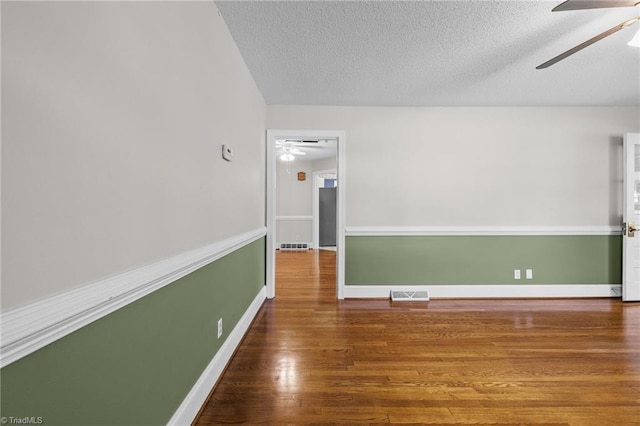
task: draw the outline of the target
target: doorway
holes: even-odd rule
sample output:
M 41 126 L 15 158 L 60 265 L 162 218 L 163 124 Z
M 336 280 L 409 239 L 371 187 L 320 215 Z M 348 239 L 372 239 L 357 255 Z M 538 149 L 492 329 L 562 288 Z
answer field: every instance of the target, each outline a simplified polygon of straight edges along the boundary
M 338 299 L 342 299 L 344 291 L 344 281 L 345 201 L 345 131 L 308 131 L 286 130 L 267 130 L 266 155 L 267 160 L 266 171 L 266 203 L 267 243 L 266 266 L 267 274 L 266 279 L 267 297 L 272 298 L 276 296 L 275 263 L 275 256 L 278 245 L 278 223 L 286 219 L 277 216 L 278 193 L 277 186 L 278 160 L 283 161 L 291 155 L 294 159 L 289 161 L 294 164 L 296 153 L 300 156 L 300 151 L 304 151 L 305 143 L 316 141 L 334 141 L 336 147 L 335 164 L 336 177 L 339 182 L 336 189 L 335 243 L 336 257 L 336 277 L 335 294 Z M 294 174 L 297 178 L 306 179 L 306 173 L 301 174 L 296 168 L 289 165 L 289 172 Z M 312 244 L 313 248 L 318 248 L 319 240 L 314 237 Z M 310 172 L 309 180 L 315 181 L 315 175 L 312 177 Z M 304 216 L 293 216 L 301 220 Z

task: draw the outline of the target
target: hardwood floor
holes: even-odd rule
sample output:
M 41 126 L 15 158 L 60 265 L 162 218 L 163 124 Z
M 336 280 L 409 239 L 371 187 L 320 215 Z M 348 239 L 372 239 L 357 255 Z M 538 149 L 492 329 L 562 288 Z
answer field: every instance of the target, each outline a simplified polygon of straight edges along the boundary
M 413 424 L 640 425 L 640 304 L 623 304 L 619 299 L 519 300 L 433 300 L 429 302 L 395 302 L 376 300 L 335 300 L 335 252 L 313 251 L 308 253 L 284 252 L 277 255 L 277 297 L 265 303 L 195 423 L 199 425 L 238 423 L 290 424 L 334 424 L 409 423 Z

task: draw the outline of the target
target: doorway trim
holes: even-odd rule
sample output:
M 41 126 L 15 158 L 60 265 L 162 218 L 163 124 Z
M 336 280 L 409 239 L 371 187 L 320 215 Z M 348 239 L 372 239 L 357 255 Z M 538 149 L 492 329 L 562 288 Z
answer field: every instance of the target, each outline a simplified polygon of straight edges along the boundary
M 336 296 L 339 300 L 344 298 L 345 275 L 345 236 L 346 164 L 346 136 L 345 131 L 315 130 L 280 130 L 268 129 L 266 137 L 266 226 L 267 230 L 266 237 L 266 298 L 274 298 L 276 294 L 275 283 L 276 217 L 276 165 L 275 144 L 276 140 L 301 138 L 305 139 L 318 138 L 337 139 L 337 166 L 338 184 L 337 195 L 338 199 L 337 214 L 336 278 Z
M 622 289 L 622 301 L 640 301 L 640 286 L 638 274 L 635 270 L 635 264 L 639 250 L 637 244 L 640 235 L 632 236 L 629 230 L 630 223 L 636 222 L 635 204 L 633 199 L 633 195 L 636 190 L 635 185 L 636 179 L 635 146 L 640 143 L 640 133 L 626 133 L 623 139 L 624 159 L 623 174 L 624 172 L 623 187 L 623 234 Z

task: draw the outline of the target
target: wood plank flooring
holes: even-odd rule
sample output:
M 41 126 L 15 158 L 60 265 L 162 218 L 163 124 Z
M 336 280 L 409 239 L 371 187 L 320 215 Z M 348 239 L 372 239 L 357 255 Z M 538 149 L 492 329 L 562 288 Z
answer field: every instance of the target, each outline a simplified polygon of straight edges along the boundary
M 240 347 L 194 424 L 365 424 L 402 423 L 444 425 L 640 425 L 640 304 L 623 304 L 619 299 L 435 300 L 428 302 L 394 302 L 376 299 L 339 301 L 335 299 L 335 252 L 278 252 L 276 299 L 265 302 Z

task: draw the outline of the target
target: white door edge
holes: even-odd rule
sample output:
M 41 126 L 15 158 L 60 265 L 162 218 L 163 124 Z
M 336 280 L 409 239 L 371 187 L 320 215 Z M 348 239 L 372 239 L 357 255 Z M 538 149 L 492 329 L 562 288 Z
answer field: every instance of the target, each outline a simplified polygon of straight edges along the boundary
M 623 220 L 628 228 L 629 222 L 635 222 L 636 227 L 640 224 L 635 220 L 633 195 L 635 190 L 635 165 L 634 160 L 635 145 L 640 145 L 640 133 L 627 133 L 624 137 L 624 178 L 623 201 Z M 640 256 L 640 251 L 637 247 L 637 239 L 640 239 L 640 232 L 636 232 L 636 236 L 631 239 L 626 231 L 623 236 L 622 295 L 623 301 L 640 301 L 640 281 L 638 276 L 638 272 L 633 270 L 634 266 Z

